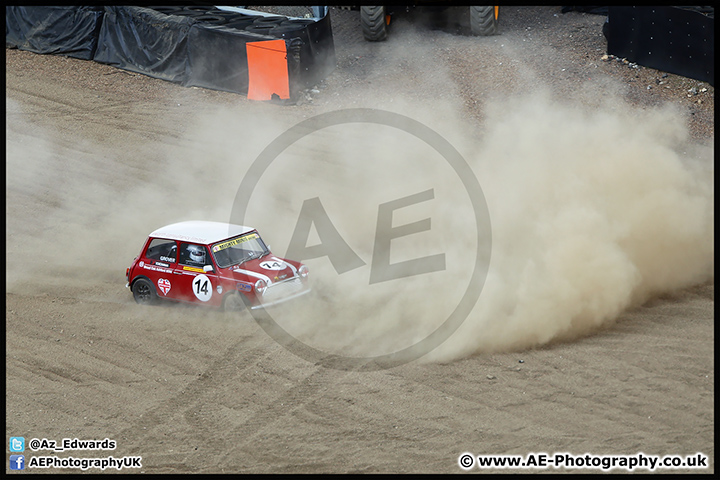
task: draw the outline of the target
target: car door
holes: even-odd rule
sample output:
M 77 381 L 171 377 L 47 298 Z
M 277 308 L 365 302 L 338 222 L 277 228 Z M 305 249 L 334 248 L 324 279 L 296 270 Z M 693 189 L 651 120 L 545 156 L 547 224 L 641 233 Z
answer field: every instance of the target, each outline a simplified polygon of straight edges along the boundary
M 176 292 L 172 291 L 172 282 L 173 270 L 177 263 L 177 242 L 174 240 L 159 238 L 153 238 L 148 242 L 148 246 L 138 264 L 139 269 L 138 274 L 147 277 L 154 286 L 158 297 L 163 298 L 173 298 Z
M 216 306 L 221 304 L 221 294 L 219 279 L 211 260 L 209 252 L 206 246 L 192 243 L 181 242 L 179 248 L 178 262 L 173 269 L 173 280 L 177 287 L 178 299 L 186 302 L 211 305 Z M 212 268 L 207 269 L 208 265 Z

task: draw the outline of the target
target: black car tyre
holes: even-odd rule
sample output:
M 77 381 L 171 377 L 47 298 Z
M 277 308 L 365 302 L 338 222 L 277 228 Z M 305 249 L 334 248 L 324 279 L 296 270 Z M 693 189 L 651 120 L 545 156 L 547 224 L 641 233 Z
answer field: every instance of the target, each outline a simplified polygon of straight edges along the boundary
M 132 290 L 133 296 L 136 302 L 137 303 L 143 305 L 151 305 L 157 303 L 158 299 L 157 293 L 153 284 L 148 280 L 144 278 L 140 278 L 133 283 Z
M 242 295 L 236 292 L 232 292 L 225 295 L 223 299 L 223 310 L 226 312 L 237 312 L 244 311 L 246 308 L 245 302 Z

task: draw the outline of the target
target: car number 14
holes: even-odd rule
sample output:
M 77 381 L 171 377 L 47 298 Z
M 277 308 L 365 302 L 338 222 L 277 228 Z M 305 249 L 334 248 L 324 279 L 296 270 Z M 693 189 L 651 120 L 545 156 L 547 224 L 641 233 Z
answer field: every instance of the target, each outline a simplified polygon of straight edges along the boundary
M 205 274 L 197 275 L 193 281 L 193 292 L 196 297 L 201 301 L 205 302 L 209 300 L 212 296 L 212 286 L 209 278 Z

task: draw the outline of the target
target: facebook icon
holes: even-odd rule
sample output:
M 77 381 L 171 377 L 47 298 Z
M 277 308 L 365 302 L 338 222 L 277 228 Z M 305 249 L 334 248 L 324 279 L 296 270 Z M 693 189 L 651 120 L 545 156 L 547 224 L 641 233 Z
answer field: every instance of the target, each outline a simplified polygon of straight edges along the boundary
M 24 466 L 25 462 L 24 459 L 24 455 L 10 455 L 10 469 L 13 470 L 24 470 Z

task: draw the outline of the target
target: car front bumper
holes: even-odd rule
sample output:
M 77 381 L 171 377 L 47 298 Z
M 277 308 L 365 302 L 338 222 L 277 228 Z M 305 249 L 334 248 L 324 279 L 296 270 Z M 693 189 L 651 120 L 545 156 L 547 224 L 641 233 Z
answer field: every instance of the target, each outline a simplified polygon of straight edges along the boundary
M 249 307 L 253 310 L 277 305 L 304 295 L 308 293 L 312 290 L 309 286 L 298 277 L 293 278 L 279 282 L 274 283 L 268 286 L 263 296 L 258 298 L 259 303 Z

